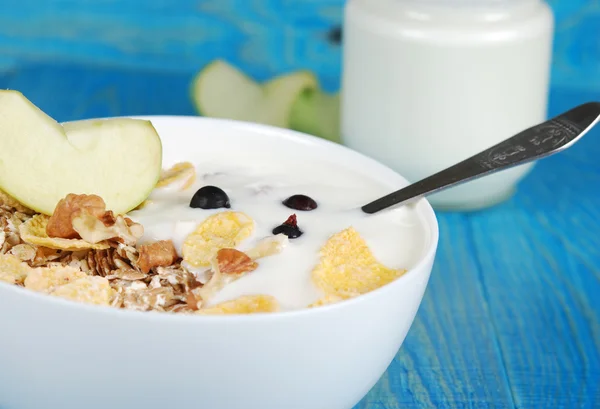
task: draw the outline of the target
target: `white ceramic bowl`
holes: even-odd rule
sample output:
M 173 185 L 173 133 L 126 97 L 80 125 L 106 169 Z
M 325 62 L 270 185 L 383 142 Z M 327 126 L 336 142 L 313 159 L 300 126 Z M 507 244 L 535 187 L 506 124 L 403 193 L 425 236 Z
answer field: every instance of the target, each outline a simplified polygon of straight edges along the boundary
M 385 371 L 400 347 L 412 323 L 426 287 L 437 247 L 438 229 L 434 211 L 423 199 L 417 206 L 426 223 L 428 243 L 419 260 L 408 273 L 387 286 L 352 300 L 320 308 L 279 313 L 243 316 L 178 316 L 156 313 L 146 313 L 83 305 L 0 283 L 0 409 L 155 409 L 176 408 L 199 409 L 350 409 L 369 391 Z M 168 164 L 187 159 L 197 160 L 219 150 L 263 147 L 292 150 L 308 160 L 324 160 L 355 168 L 376 177 L 392 189 L 407 184 L 402 177 L 380 164 L 346 148 L 315 138 L 290 131 L 240 122 L 191 117 L 146 117 L 152 120 L 163 140 L 164 162 Z

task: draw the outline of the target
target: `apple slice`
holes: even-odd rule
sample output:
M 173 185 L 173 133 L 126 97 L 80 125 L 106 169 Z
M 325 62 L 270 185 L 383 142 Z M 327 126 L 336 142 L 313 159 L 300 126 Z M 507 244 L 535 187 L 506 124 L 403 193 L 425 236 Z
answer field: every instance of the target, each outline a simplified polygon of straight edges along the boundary
M 324 138 L 337 143 L 341 143 L 340 130 L 340 102 L 339 93 L 332 94 L 326 93 L 319 89 L 306 90 L 298 97 L 293 106 L 290 115 L 290 127 L 295 130 Z
M 294 103 L 300 94 L 305 90 L 317 88 L 318 82 L 315 76 L 307 71 L 298 71 L 276 77 L 262 84 L 258 83 L 233 66 L 222 60 L 217 60 L 209 64 L 198 73 L 193 81 L 191 89 L 191 95 L 198 111 L 202 115 L 210 117 L 234 119 L 288 128 L 291 110 Z
M 144 201 L 153 189 L 160 175 L 162 158 L 162 145 L 157 133 L 150 121 L 122 118 L 99 120 L 90 120 L 67 123 L 63 126 L 44 113 L 18 91 L 4 90 L 0 92 L 0 188 L 26 206 L 41 213 L 51 215 L 58 201 L 69 193 L 98 195 L 106 201 L 107 208 L 118 214 L 124 214 Z

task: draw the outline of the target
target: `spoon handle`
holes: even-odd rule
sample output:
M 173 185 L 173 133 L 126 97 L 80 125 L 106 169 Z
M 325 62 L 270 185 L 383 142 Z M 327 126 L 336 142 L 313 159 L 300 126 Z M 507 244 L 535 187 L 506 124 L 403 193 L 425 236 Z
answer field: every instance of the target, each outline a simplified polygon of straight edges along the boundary
M 372 214 L 389 207 L 454 186 L 487 175 L 548 156 L 568 148 L 592 128 L 600 118 L 600 102 L 589 102 L 576 107 L 547 121 L 527 129 L 504 141 L 455 165 L 363 206 L 362 210 L 366 213 Z

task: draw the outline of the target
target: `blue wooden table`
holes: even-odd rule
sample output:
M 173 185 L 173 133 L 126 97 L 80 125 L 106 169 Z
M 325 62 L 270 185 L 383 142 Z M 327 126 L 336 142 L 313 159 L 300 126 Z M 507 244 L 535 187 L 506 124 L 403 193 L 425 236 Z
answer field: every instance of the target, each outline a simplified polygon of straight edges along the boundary
M 421 308 L 402 349 L 385 375 L 357 408 L 364 409 L 432 408 L 600 408 L 600 161 L 600 129 L 595 129 L 570 150 L 539 163 L 510 200 L 494 208 L 474 213 L 439 213 L 441 237 L 437 261 Z M 148 1 L 142 10 L 138 1 L 123 1 L 116 12 L 114 2 L 21 0 L 0 12 L 0 87 L 17 89 L 59 121 L 118 115 L 159 114 L 194 115 L 187 88 L 195 70 L 214 57 L 224 56 L 239 63 L 245 71 L 258 78 L 302 67 L 314 69 L 329 88 L 337 87 L 340 51 L 326 36 L 340 20 L 342 0 L 304 1 L 179 1 L 177 14 L 167 1 Z M 600 51 L 600 4 L 595 0 L 553 1 L 562 12 L 557 25 L 560 34 L 554 50 L 559 57 L 553 69 L 554 84 L 550 98 L 550 115 L 589 100 L 600 100 L 600 76 L 585 76 L 600 69 L 600 60 L 573 57 L 569 35 L 578 35 L 591 56 Z M 305 3 L 301 12 L 276 14 L 273 10 L 291 4 Z
M 358 407 L 364 409 L 429 408 L 600 408 L 600 153 L 600 129 L 595 129 L 570 150 L 540 162 L 521 184 L 517 193 L 511 200 L 495 208 L 472 214 L 439 213 L 441 236 L 439 252 L 429 287 L 418 315 L 402 349 L 384 377 Z M 191 76 L 70 65 L 33 64 L 0 76 L 0 87 L 22 90 L 33 102 L 60 121 L 100 116 L 146 114 L 195 114 L 186 94 Z M 590 99 L 600 100 L 600 94 L 556 89 L 552 93 L 550 111 L 555 113 Z

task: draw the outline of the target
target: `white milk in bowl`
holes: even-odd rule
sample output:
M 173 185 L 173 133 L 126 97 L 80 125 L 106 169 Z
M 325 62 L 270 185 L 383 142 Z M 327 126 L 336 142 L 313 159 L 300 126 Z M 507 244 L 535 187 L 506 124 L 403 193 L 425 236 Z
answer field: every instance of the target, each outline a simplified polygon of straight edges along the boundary
M 372 215 L 364 214 L 359 208 L 372 200 L 390 192 L 390 188 L 360 173 L 325 162 L 307 162 L 290 154 L 277 154 L 260 156 L 254 155 L 202 158 L 193 163 L 196 173 L 195 183 L 182 190 L 180 183 L 157 189 L 152 193 L 146 206 L 130 213 L 131 218 L 145 227 L 143 241 L 172 240 L 180 256 L 186 239 L 208 217 L 223 212 L 242 212 L 254 221 L 253 233 L 237 247 L 243 252 L 252 249 L 259 241 L 274 236 L 274 230 L 295 214 L 299 237 L 286 236 L 283 251 L 261 259 L 255 270 L 228 284 L 213 295 L 206 305 L 213 305 L 248 295 L 266 294 L 275 297 L 283 311 L 305 308 L 323 297 L 322 291 L 314 285 L 311 274 L 319 262 L 319 252 L 331 236 L 352 226 L 360 234 L 379 263 L 393 269 L 409 269 L 422 257 L 429 242 L 423 220 L 413 207 L 406 206 Z M 210 209 L 190 207 L 192 199 L 197 190 L 207 186 L 223 190 L 229 201 L 229 207 Z M 306 210 L 305 204 L 282 203 L 296 195 L 303 195 L 313 200 L 316 208 Z M 188 266 L 201 280 L 206 280 L 207 267 L 195 268 Z

